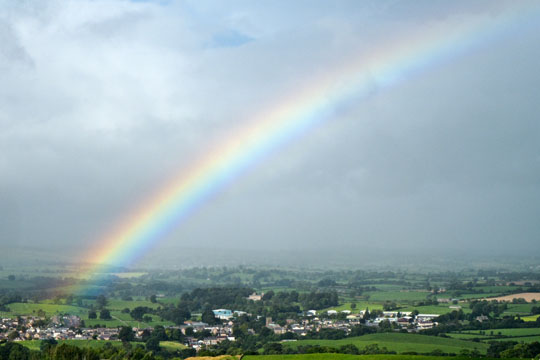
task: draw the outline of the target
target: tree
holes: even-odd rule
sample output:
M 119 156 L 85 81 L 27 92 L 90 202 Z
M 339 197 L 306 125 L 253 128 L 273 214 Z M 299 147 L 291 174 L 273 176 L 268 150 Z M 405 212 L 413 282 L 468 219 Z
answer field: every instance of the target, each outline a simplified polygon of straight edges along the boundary
M 96 299 L 96 304 L 99 309 L 100 309 L 104 308 L 107 304 L 108 303 L 107 298 L 103 295 L 99 295 Z
M 25 360 L 29 359 L 30 352 L 28 348 L 16 343 L 10 343 L 3 346 L 4 349 L 0 348 L 0 357 L 11 360 Z
M 263 295 L 262 300 L 266 301 L 267 300 L 271 300 L 272 298 L 275 294 L 273 290 L 271 290 L 269 291 Z
M 370 313 L 368 308 L 367 307 L 363 316 L 363 320 L 369 320 L 370 318 Z
M 100 312 L 100 319 L 106 320 L 110 320 L 111 318 L 110 311 L 107 309 L 102 309 Z
M 351 303 L 350 308 L 353 310 L 355 310 L 357 306 L 357 304 L 355 303 Z
M 93 310 L 89 310 L 88 314 L 88 318 L 91 319 L 96 319 L 97 317 L 96 311 Z
M 9 275 L 8 278 L 9 281 L 14 281 L 16 279 L 15 275 Z
M 40 351 L 42 351 L 42 352 L 46 351 L 50 348 L 58 344 L 57 340 L 56 340 L 53 338 L 48 338 L 50 339 L 45 339 L 41 341 L 40 346 Z
M 13 341 L 19 337 L 19 333 L 15 330 L 11 332 L 10 332 L 8 336 L 8 340 Z
M 153 336 L 146 341 L 146 349 L 149 351 L 160 351 L 160 348 L 159 343 L 160 343 L 159 339 Z
M 145 314 L 150 312 L 152 310 L 147 307 L 142 306 L 138 306 L 130 311 L 130 316 L 134 319 L 140 321 L 142 321 L 143 317 Z
M 156 303 L 157 301 L 156 295 L 154 294 L 150 296 L 150 302 L 152 303 Z
M 202 314 L 202 318 L 201 316 L 202 321 L 210 325 L 214 325 L 214 324 L 218 323 L 218 319 L 215 316 L 212 310 L 207 308 Z
M 282 348 L 282 344 L 278 343 L 266 343 L 263 348 L 263 353 L 266 355 L 270 355 L 281 354 L 283 349 Z
M 167 341 L 168 339 L 165 329 L 162 325 L 157 325 L 154 327 L 154 331 L 152 332 L 152 336 L 160 341 Z
M 134 339 L 134 335 L 133 331 L 130 327 L 126 326 L 122 326 L 119 332 L 118 338 L 122 341 L 125 342 L 133 341 Z

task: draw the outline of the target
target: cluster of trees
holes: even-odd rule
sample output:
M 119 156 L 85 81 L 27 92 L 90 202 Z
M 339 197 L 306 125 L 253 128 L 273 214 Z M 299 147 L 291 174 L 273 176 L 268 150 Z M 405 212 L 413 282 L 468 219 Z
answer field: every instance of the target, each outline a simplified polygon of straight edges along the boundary
M 22 298 L 20 295 L 11 293 L 7 293 L 0 296 L 0 311 L 4 311 L 6 312 L 10 311 L 9 307 L 6 305 L 17 302 L 22 302 Z
M 514 341 L 504 342 L 500 342 L 492 341 L 488 349 L 487 354 L 488 357 L 499 358 L 526 358 L 531 359 L 536 358 L 537 360 L 540 356 L 540 342 L 524 343 L 518 343 Z
M 99 311 L 99 319 L 106 320 L 111 320 L 112 318 L 110 312 L 110 310 L 106 309 L 101 309 L 103 310 Z M 95 310 L 91 309 L 88 313 L 88 318 L 91 319 L 97 319 L 98 317 L 98 312 Z
M 313 291 L 309 293 L 299 294 L 298 300 L 304 309 L 313 309 L 317 310 L 333 306 L 337 306 L 339 304 L 338 295 L 336 291 L 329 291 L 319 292 Z
M 181 296 L 180 305 L 192 311 L 201 310 L 208 308 L 222 308 L 237 309 L 245 307 L 247 303 L 246 298 L 255 291 L 251 288 L 241 287 L 213 287 L 211 288 L 198 288 L 189 293 L 185 293 Z
M 133 348 L 129 346 L 121 347 L 117 347 L 107 344 L 102 348 L 81 348 L 65 344 L 57 345 L 58 344 L 43 343 L 45 344 L 40 351 L 32 351 L 25 347 L 17 343 L 8 342 L 4 344 L 0 345 L 0 360 L 92 360 L 109 359 L 122 360 L 126 359 L 135 360 L 157 360 L 153 353 L 146 350 L 141 346 L 137 346 Z
M 469 306 L 472 311 L 470 315 L 472 317 L 481 316 L 479 315 L 490 316 L 491 314 L 496 317 L 497 317 L 503 313 L 508 307 L 507 303 L 500 303 L 496 301 L 490 301 L 485 300 L 481 301 L 472 301 Z

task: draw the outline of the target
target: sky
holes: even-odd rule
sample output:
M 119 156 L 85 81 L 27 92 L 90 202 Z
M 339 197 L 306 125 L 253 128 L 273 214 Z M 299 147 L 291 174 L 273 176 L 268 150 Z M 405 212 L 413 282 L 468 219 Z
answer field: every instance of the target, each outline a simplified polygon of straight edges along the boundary
M 239 1 L 174 1 L 52 0 L 0 1 L 0 246 L 14 254 L 27 248 L 62 249 L 62 254 L 84 252 L 122 222 L 128 213 L 142 206 L 176 174 L 254 121 L 259 111 L 276 107 L 317 78 L 333 72 L 354 56 L 367 56 L 376 49 L 415 42 L 411 34 L 429 33 L 435 27 L 451 30 L 464 24 L 499 20 L 515 3 L 510 1 Z M 368 96 L 335 107 L 324 121 L 262 159 L 150 247 L 149 252 L 189 249 L 294 252 L 305 250 L 356 255 L 367 249 L 377 252 L 462 252 L 503 254 L 525 252 L 530 255 L 540 253 L 540 85 L 540 21 L 513 22 L 467 50 L 429 66 L 393 87 L 383 87 L 375 77 Z

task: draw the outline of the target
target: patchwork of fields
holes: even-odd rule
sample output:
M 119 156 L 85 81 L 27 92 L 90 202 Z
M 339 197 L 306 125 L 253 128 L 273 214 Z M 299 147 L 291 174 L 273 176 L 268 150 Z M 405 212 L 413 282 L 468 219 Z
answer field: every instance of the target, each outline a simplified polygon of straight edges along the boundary
M 18 316 L 32 315 L 36 317 L 41 309 L 47 317 L 62 314 L 67 314 L 79 316 L 84 321 L 86 326 L 105 325 L 109 327 L 127 326 L 138 327 L 142 326 L 151 327 L 158 325 L 167 326 L 175 325 L 169 321 L 163 321 L 156 316 L 149 314 L 152 319 L 150 322 L 136 321 L 128 314 L 121 311 L 124 309 L 133 309 L 139 306 L 142 306 L 154 309 L 161 305 L 145 300 L 138 300 L 128 301 L 116 299 L 108 299 L 107 309 L 109 309 L 112 319 L 108 320 L 100 319 L 88 319 L 88 308 L 71 305 L 55 304 L 49 301 L 37 303 L 28 302 L 26 303 L 13 303 L 8 305 L 10 312 L 0 312 L 0 316 L 4 317 L 15 318 Z M 89 305 L 94 301 L 85 300 Z
M 538 341 L 540 342 L 540 328 L 511 328 L 509 329 L 476 330 L 475 330 L 446 334 L 452 338 L 464 340 L 477 340 L 486 343 L 493 341 L 513 341 L 527 343 Z

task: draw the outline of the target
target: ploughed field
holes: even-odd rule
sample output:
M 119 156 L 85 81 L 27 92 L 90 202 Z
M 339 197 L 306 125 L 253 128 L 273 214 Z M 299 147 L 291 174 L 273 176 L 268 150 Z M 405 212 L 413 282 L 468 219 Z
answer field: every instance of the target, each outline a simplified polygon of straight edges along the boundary
M 505 301 L 510 302 L 514 299 L 518 299 L 521 298 L 527 300 L 525 301 L 530 302 L 534 300 L 536 301 L 540 301 L 540 293 L 520 293 L 503 296 L 495 297 L 487 299 L 490 300 Z

